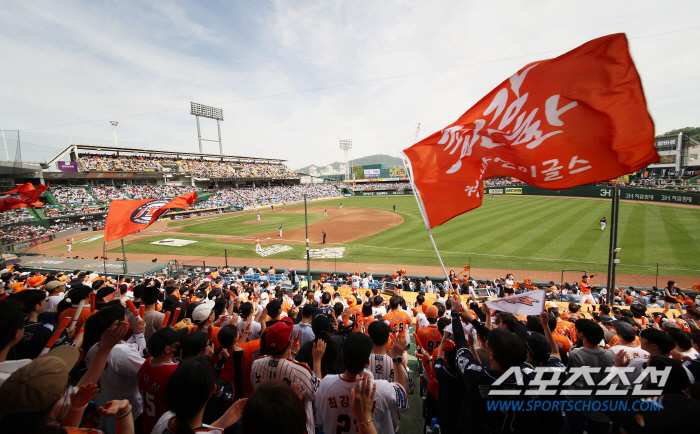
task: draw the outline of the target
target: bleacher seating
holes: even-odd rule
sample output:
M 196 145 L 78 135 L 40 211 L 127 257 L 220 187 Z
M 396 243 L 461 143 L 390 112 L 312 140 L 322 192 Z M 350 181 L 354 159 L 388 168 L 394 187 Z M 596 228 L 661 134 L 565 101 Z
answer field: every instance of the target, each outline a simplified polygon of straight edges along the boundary
M 134 155 L 80 154 L 81 167 L 88 171 L 94 171 L 98 172 L 109 171 L 144 172 L 171 172 L 173 168 L 179 167 L 182 173 L 189 174 L 199 178 L 243 178 L 250 177 L 284 179 L 298 178 L 296 174 L 283 164 L 241 162 L 183 158 L 179 159 L 162 156 L 151 157 Z

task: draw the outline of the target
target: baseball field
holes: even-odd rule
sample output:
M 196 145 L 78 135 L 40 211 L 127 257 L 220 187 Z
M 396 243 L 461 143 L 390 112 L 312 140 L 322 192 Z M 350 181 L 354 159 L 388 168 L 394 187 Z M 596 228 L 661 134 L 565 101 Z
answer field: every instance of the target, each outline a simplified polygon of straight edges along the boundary
M 610 221 L 610 200 L 525 196 L 497 196 L 493 200 L 488 196 L 482 206 L 434 229 L 433 235 L 447 267 L 460 270 L 467 264 L 472 268 L 552 271 L 583 270 L 589 273 L 605 273 L 608 259 L 609 227 L 602 231 L 598 221 L 605 215 Z M 309 237 L 314 261 L 345 263 L 394 264 L 400 267 L 439 265 L 414 198 L 410 196 L 348 198 L 311 202 L 308 207 Z M 169 258 L 200 258 L 229 256 L 229 263 L 236 264 L 236 258 L 264 258 L 288 260 L 305 259 L 304 204 L 261 209 L 259 222 L 254 211 L 241 212 L 159 223 L 138 234 L 125 238 L 127 254 L 147 254 L 165 260 Z M 622 201 L 620 208 L 620 225 L 618 239 L 620 265 L 618 274 L 651 275 L 657 274 L 657 264 L 661 275 L 694 277 L 700 275 L 700 208 L 650 204 Z M 102 252 L 102 238 L 87 237 L 88 242 L 76 242 L 74 252 Z M 107 244 L 108 256 L 121 255 L 119 242 Z M 262 241 L 262 255 L 254 251 L 255 237 Z M 327 233 L 326 244 L 322 245 L 322 231 Z M 59 245 L 51 249 L 63 250 L 64 246 Z M 284 232 L 279 236 L 280 224 Z

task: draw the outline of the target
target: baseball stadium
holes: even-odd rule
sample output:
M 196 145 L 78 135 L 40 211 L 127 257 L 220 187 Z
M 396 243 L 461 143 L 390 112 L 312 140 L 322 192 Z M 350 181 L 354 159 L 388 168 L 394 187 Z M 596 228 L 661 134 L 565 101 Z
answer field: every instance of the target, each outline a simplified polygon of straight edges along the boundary
M 570 302 L 580 302 L 579 275 L 591 275 L 595 301 L 604 303 L 611 233 L 599 221 L 607 215 L 610 220 L 613 191 L 620 191 L 618 222 L 615 303 L 624 306 L 640 301 L 655 307 L 655 300 L 648 297 L 670 280 L 676 281 L 689 307 L 698 295 L 698 234 L 700 194 L 695 187 L 699 178 L 690 167 L 683 168 L 684 177 L 664 179 L 651 167 L 617 180 L 561 190 L 544 190 L 529 186 L 509 177 L 488 180 L 482 206 L 436 228 L 432 231 L 441 260 L 432 248 L 421 213 L 405 168 L 388 168 L 376 164 L 362 169 L 374 177 L 349 181 L 319 178 L 292 171 L 281 160 L 196 153 L 174 153 L 72 143 L 45 162 L 14 161 L 7 169 L 14 183 L 32 182 L 49 186 L 40 198 L 46 205 L 3 212 L 3 252 L 8 267 L 46 274 L 84 270 L 107 279 L 199 279 L 217 272 L 231 280 L 230 270 L 257 270 L 247 278 L 262 284 L 270 269 L 277 270 L 277 284 L 293 290 L 299 286 L 289 276 L 304 284 L 351 285 L 355 276 L 370 277 L 368 287 L 389 300 L 397 287 L 408 304 L 439 302 L 445 289 L 426 290 L 427 281 L 446 281 L 440 262 L 466 288 L 461 297 L 467 303 L 474 293 L 494 299 L 505 281 L 526 290 L 545 289 L 551 305 L 568 312 Z M 105 243 L 105 226 L 112 201 L 168 200 L 194 191 L 198 199 L 187 209 L 173 209 L 145 229 Z M 414 409 L 405 417 L 418 423 L 400 432 L 439 431 L 425 401 L 410 399 Z M 408 358 L 414 383 L 422 383 L 420 361 L 412 354 Z M 420 346 L 414 335 L 407 342 Z M 448 283 L 438 283 L 434 288 L 446 288 Z M 650 313 L 664 310 L 650 306 Z M 422 387 L 421 397 L 431 393 Z
M 362 271 L 386 276 L 405 268 L 412 277 L 445 276 L 430 242 L 405 169 L 364 169 L 385 173 L 386 178 L 357 179 L 353 182 L 339 182 L 292 172 L 282 161 L 195 153 L 172 153 L 122 148 L 115 154 L 115 148 L 76 144 L 68 146 L 45 163 L 20 163 L 8 167 L 15 183 L 49 184 L 42 198 L 46 206 L 3 213 L 3 252 L 23 256 L 25 261 L 34 256 L 111 262 L 126 262 L 126 274 L 140 275 L 144 269 L 135 263 L 166 264 L 161 273 L 172 275 L 190 270 L 227 266 L 307 270 L 307 259 L 313 275 Z M 576 280 L 582 272 L 599 275 L 603 283 L 607 272 L 610 231 L 601 230 L 600 219 L 611 214 L 612 187 L 619 184 L 621 201 L 617 245 L 621 250 L 616 270 L 619 285 L 651 287 L 675 278 L 684 289 L 692 289 L 700 274 L 697 264 L 700 193 L 695 192 L 698 178 L 690 165 L 685 167 L 677 185 L 648 183 L 674 179 L 643 177 L 654 167 L 616 181 L 561 190 L 544 190 L 525 185 L 516 179 L 496 179 L 487 184 L 483 205 L 432 230 L 445 267 L 462 272 L 468 266 L 470 278 L 489 280 L 512 273 L 520 280 L 563 283 Z M 103 231 L 111 200 L 172 198 L 195 191 L 198 199 L 188 210 L 176 210 L 146 229 L 124 237 L 124 250 L 119 240 L 105 243 Z M 49 259 L 32 259 L 37 268 L 71 268 L 49 266 Z M 256 253 L 255 240 L 260 239 L 262 251 Z M 122 265 L 112 274 L 125 274 Z M 71 252 L 67 251 L 66 240 L 72 240 Z
M 700 128 L 694 126 L 698 112 L 692 37 L 700 3 L 683 1 L 660 9 L 652 2 L 555 5 L 551 3 L 490 4 L 268 2 L 91 3 L 78 0 L 61 3 L 9 2 L 0 17 L 4 53 L 0 169 L 0 433 L 80 434 L 631 434 L 669 431 L 698 432 L 700 391 Z

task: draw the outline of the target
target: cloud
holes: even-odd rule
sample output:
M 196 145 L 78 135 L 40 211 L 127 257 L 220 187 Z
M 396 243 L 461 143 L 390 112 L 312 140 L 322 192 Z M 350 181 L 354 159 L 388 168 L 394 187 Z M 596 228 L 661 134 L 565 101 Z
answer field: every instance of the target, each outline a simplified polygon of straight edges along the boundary
M 698 65 L 697 29 L 677 34 L 664 32 L 695 27 L 694 17 L 700 10 L 698 2 L 675 2 L 660 9 L 657 2 L 622 3 L 595 1 L 578 4 L 546 2 L 280 2 L 220 4 L 187 2 L 115 3 L 71 2 L 10 2 L 0 12 L 0 44 L 4 49 L 3 79 L 0 83 L 0 115 L 5 129 L 22 129 L 79 123 L 71 126 L 41 129 L 36 132 L 111 140 L 114 136 L 109 122 L 81 122 L 110 119 L 121 121 L 117 130 L 120 141 L 150 142 L 154 148 L 197 151 L 196 125 L 189 113 L 189 100 L 223 107 L 225 120 L 221 125 L 226 154 L 289 159 L 291 168 L 340 160 L 339 139 L 353 139 L 353 157 L 381 153 L 393 155 L 413 143 L 417 125 L 421 123 L 420 139 L 444 127 L 520 67 L 534 60 L 553 57 L 598 36 L 623 31 L 628 34 L 633 55 L 643 81 L 650 110 L 659 132 L 694 125 L 699 108 L 694 74 Z M 215 123 L 202 120 L 203 137 L 216 139 Z M 218 153 L 218 145 L 205 142 L 205 151 Z

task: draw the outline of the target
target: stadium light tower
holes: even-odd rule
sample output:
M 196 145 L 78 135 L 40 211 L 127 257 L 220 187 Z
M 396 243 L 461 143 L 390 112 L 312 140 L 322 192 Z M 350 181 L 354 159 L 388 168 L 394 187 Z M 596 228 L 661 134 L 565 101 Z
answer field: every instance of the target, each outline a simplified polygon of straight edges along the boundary
M 349 178 L 349 150 L 352 149 L 352 139 L 348 139 L 339 141 L 340 145 L 340 149 L 344 151 L 344 170 L 345 180 L 347 181 Z
M 218 137 L 218 141 L 220 149 L 220 154 L 223 155 L 220 127 L 220 121 L 224 121 L 222 109 L 204 105 L 202 104 L 191 102 L 191 114 L 196 116 L 199 147 L 199 152 L 202 153 L 202 140 L 216 142 L 216 140 L 202 139 L 200 129 L 199 118 L 200 116 L 217 120 Z
M 118 147 L 117 137 L 116 130 L 116 126 L 118 125 L 118 121 L 110 121 L 110 123 L 113 127 L 114 131 L 115 143 L 115 147 L 119 148 Z

